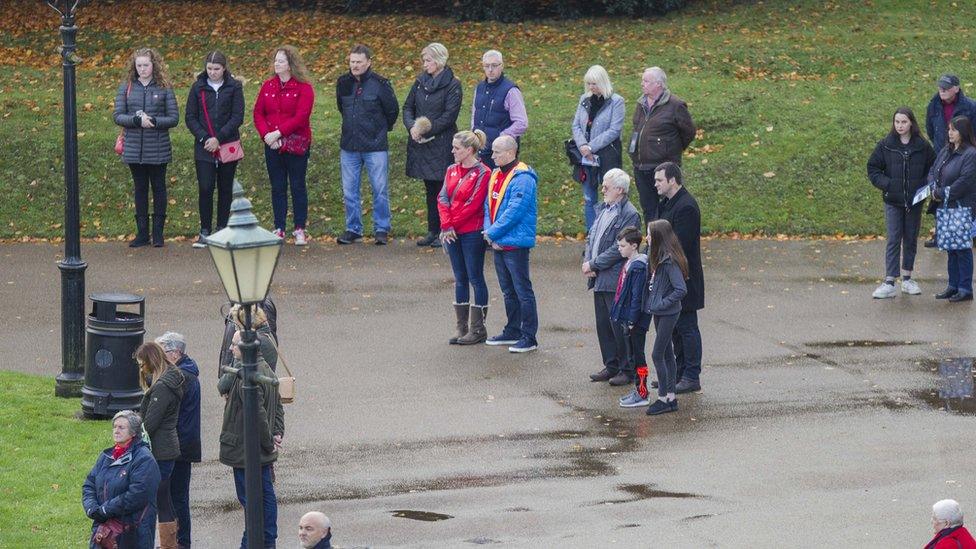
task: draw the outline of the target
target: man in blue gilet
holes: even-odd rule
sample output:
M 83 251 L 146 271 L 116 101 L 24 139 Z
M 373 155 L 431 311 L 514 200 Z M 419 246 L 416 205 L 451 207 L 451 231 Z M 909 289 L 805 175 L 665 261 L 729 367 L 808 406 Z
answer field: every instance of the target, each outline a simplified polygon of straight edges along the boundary
M 498 50 L 489 50 L 482 56 L 482 61 L 485 77 L 476 87 L 472 109 L 472 130 L 479 129 L 485 133 L 487 138 L 485 147 L 479 154 L 482 161 L 492 169 L 497 167 L 491 157 L 492 153 L 491 145 L 497 137 L 504 135 L 512 136 L 517 143 L 528 127 L 528 122 L 524 99 L 518 86 L 504 75 L 503 55 Z

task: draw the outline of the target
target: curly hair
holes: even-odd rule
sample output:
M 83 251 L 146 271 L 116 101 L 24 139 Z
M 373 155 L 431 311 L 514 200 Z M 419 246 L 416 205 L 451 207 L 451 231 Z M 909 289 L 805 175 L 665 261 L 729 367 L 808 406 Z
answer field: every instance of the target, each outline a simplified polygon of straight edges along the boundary
M 272 61 L 272 72 L 274 75 L 273 66 L 274 59 L 280 51 L 284 53 L 288 62 L 291 74 L 298 82 L 308 83 L 310 80 L 306 66 L 298 50 L 294 46 L 288 45 L 281 45 L 273 50 Z
M 171 85 L 167 76 L 164 62 L 161 55 L 154 48 L 141 48 L 134 51 L 129 60 L 127 66 L 127 81 L 135 81 L 138 77 L 135 60 L 139 57 L 148 57 L 153 65 L 153 78 L 158 86 L 170 89 Z

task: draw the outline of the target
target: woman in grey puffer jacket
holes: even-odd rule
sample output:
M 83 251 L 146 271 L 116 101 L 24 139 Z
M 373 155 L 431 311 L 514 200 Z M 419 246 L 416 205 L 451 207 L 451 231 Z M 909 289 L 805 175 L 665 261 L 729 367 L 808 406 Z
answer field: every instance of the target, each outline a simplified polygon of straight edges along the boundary
M 126 79 L 119 87 L 115 101 L 114 122 L 123 128 L 124 140 L 122 159 L 129 167 L 133 177 L 134 187 L 135 216 L 137 229 L 136 238 L 129 243 L 130 248 L 145 246 L 150 243 L 149 236 L 148 194 L 151 185 L 153 196 L 152 244 L 156 247 L 163 247 L 163 230 L 165 223 L 167 199 L 166 188 L 166 168 L 172 157 L 169 129 L 178 125 L 179 114 L 175 95 L 165 73 L 165 67 L 159 53 L 150 48 L 142 48 L 135 51 L 128 64 Z

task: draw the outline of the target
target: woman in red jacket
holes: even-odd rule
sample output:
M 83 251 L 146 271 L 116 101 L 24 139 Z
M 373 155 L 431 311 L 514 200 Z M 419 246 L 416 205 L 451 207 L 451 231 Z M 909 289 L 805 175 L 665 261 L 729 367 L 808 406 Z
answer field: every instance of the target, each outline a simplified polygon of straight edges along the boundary
M 457 322 L 457 335 L 448 341 L 452 344 L 469 345 L 484 342 L 487 336 L 484 322 L 487 313 L 488 292 L 483 270 L 486 245 L 483 235 L 484 210 L 491 170 L 479 160 L 478 152 L 485 146 L 486 136 L 481 130 L 457 132 L 453 137 L 452 152 L 455 163 L 448 167 L 444 180 L 444 184 L 438 196 L 438 208 L 441 228 L 440 239 L 450 260 L 455 279 L 455 299 L 454 306 Z M 469 286 L 474 289 L 474 302 L 470 304 L 470 291 Z
M 935 534 L 934 538 L 923 549 L 976 549 L 976 541 L 963 525 L 963 514 L 958 503 L 950 498 L 936 502 L 933 506 L 932 523 Z
M 297 49 L 289 44 L 276 49 L 273 61 L 274 76 L 263 83 L 253 110 L 255 127 L 265 143 L 265 156 L 272 192 L 275 232 L 279 237 L 284 238 L 287 213 L 288 189 L 290 185 L 293 205 L 295 245 L 306 245 L 307 193 L 305 182 L 311 141 L 310 118 L 314 102 L 314 89 L 310 84 L 305 65 Z

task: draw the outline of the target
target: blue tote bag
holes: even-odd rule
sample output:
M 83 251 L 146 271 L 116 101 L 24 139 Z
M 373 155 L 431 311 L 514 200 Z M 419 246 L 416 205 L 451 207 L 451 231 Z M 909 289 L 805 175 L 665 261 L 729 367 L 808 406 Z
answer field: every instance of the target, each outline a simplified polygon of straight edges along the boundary
M 973 228 L 972 210 L 968 207 L 959 207 L 957 202 L 957 208 L 949 208 L 947 199 L 942 206 L 936 210 L 936 235 L 937 245 L 940 250 L 949 251 L 968 249 L 973 246 Z

